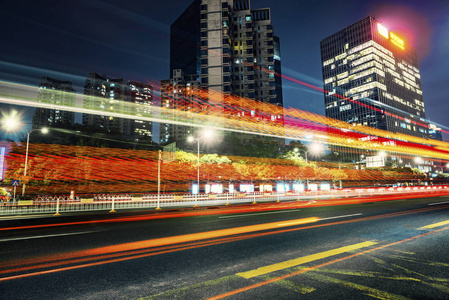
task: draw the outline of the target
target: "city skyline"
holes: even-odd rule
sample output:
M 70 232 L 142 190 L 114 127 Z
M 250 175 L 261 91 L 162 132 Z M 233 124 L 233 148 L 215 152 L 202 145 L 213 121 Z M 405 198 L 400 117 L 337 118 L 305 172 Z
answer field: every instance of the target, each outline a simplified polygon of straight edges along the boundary
M 77 93 L 82 93 L 82 85 L 89 72 L 104 73 L 114 77 L 147 82 L 155 82 L 169 77 L 169 26 L 192 1 L 172 1 L 168 4 L 141 3 L 133 0 L 126 7 L 118 1 L 103 1 L 92 3 L 85 1 L 74 1 L 69 4 L 52 1 L 42 1 L 38 4 L 30 1 L 16 1 L 3 11 L 2 25 L 14 28 L 4 36 L 7 42 L 0 56 L 0 63 L 4 71 L 0 72 L 0 79 L 38 85 L 41 77 L 46 76 L 72 81 Z M 417 49 L 422 79 L 423 95 L 426 106 L 426 117 L 439 125 L 449 126 L 445 118 L 448 106 L 444 98 L 448 91 L 447 81 L 449 76 L 446 71 L 448 62 L 443 58 L 449 47 L 444 29 L 449 27 L 449 23 L 444 18 L 449 6 L 442 1 L 393 1 L 388 5 L 372 1 L 361 6 L 355 5 L 356 1 L 350 1 L 339 8 L 345 17 L 341 19 L 341 14 L 331 14 L 337 5 L 328 1 L 315 2 L 309 1 L 283 1 L 283 5 L 271 3 L 265 0 L 252 0 L 251 9 L 270 7 L 275 31 L 281 39 L 283 72 L 290 80 L 283 80 L 284 92 L 284 107 L 290 106 L 324 115 L 323 93 L 298 83 L 303 82 L 322 88 L 321 65 L 319 50 L 319 41 L 335 32 L 335 28 L 344 28 L 368 15 L 373 15 L 392 30 L 402 30 L 407 42 Z M 30 10 L 18 10 L 27 3 Z

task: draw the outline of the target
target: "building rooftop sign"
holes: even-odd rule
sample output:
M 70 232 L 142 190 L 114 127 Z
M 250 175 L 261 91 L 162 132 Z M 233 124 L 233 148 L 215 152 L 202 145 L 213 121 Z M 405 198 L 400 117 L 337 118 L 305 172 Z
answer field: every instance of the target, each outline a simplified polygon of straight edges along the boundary
M 395 34 L 393 32 L 389 32 L 388 28 L 384 27 L 382 24 L 378 23 L 377 24 L 378 33 L 384 37 L 388 39 L 390 39 L 390 41 L 398 47 L 403 50 L 405 49 L 404 41 Z

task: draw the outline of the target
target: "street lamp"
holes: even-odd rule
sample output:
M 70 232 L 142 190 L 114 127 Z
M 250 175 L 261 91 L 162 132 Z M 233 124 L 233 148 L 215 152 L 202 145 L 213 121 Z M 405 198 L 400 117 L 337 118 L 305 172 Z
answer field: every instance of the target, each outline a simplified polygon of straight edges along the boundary
M 15 131 L 19 129 L 20 125 L 21 125 L 19 120 L 13 116 L 12 116 L 2 120 L 2 127 L 7 131 Z M 35 131 L 40 131 L 45 134 L 49 132 L 47 128 L 37 129 L 33 129 L 29 132 L 25 127 L 21 128 L 27 132 L 26 151 L 25 158 L 24 171 L 23 180 L 25 180 L 27 172 L 28 153 L 29 149 L 29 142 L 30 134 Z M 22 196 L 26 195 L 25 194 L 26 184 L 25 182 L 23 183 Z
M 193 136 L 189 136 L 188 138 L 188 142 L 193 142 L 195 139 L 197 142 L 197 181 L 198 191 L 197 195 L 199 194 L 200 190 L 200 142 L 205 139 L 209 139 L 213 137 L 214 133 L 211 129 L 207 129 L 203 131 L 201 135 L 200 135 L 195 138 Z M 194 201 L 197 202 L 197 196 Z M 194 207 L 198 206 L 196 202 Z
M 303 152 L 305 156 L 305 161 L 307 166 L 308 162 L 308 153 L 310 152 L 314 155 L 320 154 L 323 149 L 322 145 L 318 143 L 313 143 L 306 149 L 304 149 L 302 150 L 298 148 L 294 148 L 295 155 L 296 154 L 299 152 Z M 309 179 L 306 179 L 307 185 L 307 189 L 309 185 Z

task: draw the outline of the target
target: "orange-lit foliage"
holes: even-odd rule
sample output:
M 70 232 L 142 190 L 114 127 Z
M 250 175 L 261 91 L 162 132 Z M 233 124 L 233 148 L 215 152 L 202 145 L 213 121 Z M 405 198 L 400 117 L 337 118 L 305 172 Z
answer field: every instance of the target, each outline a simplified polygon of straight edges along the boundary
M 122 192 L 143 193 L 149 193 L 157 191 L 157 161 L 158 155 L 157 151 L 129 150 L 110 148 L 100 148 L 80 146 L 68 146 L 41 144 L 30 144 L 28 169 L 27 173 L 31 178 L 27 191 L 32 194 L 41 194 L 66 193 L 74 188 L 78 193 L 118 193 Z M 342 169 L 325 167 L 296 166 L 291 160 L 229 156 L 232 163 L 224 164 L 201 164 L 200 171 L 200 180 L 204 182 L 211 181 L 232 182 L 248 181 L 273 183 L 278 180 L 292 181 L 309 179 L 322 181 L 343 180 L 352 185 L 365 181 L 400 181 L 415 180 L 421 178 L 408 169 L 398 170 L 358 170 L 347 168 Z M 188 191 L 191 183 L 197 181 L 197 167 L 196 163 L 163 162 L 161 168 L 161 191 Z M 19 179 L 23 173 L 25 148 L 11 143 L 6 158 L 7 170 L 5 176 L 6 180 Z

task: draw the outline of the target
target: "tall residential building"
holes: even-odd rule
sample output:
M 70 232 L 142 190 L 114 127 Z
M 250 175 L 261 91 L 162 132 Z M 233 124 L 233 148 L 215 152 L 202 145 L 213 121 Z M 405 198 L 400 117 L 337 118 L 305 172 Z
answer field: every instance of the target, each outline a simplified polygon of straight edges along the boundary
M 180 69 L 186 74 L 195 74 L 200 76 L 201 87 L 261 101 L 282 105 L 282 98 L 277 97 L 275 77 L 275 40 L 277 44 L 276 67 L 280 74 L 280 46 L 279 39 L 274 36 L 270 8 L 250 10 L 250 0 L 195 0 L 171 26 L 170 71 Z
M 37 98 L 38 102 L 43 103 L 68 106 L 75 106 L 76 96 L 71 82 L 67 81 L 63 81 L 47 77 L 43 77 L 42 76 Z M 75 113 L 56 109 L 41 108 L 37 107 L 33 119 L 33 128 L 52 127 L 71 127 L 74 125 L 75 117 Z
M 141 121 L 133 119 L 126 119 L 114 116 L 113 113 L 122 113 L 140 116 L 151 111 L 151 107 L 153 104 L 153 87 L 143 83 L 121 79 L 112 79 L 105 75 L 100 75 L 92 71 L 85 80 L 83 108 L 95 110 L 95 114 L 83 113 L 83 125 L 89 126 L 104 133 L 111 133 L 137 139 L 147 136 L 152 136 L 152 123 L 148 121 Z M 136 105 L 127 105 L 126 102 L 134 103 Z
M 198 75 L 186 75 L 179 69 L 173 71 L 171 79 L 161 81 L 161 91 L 160 95 L 161 99 L 161 120 L 173 120 L 177 118 L 174 116 L 175 111 L 182 111 L 188 113 L 198 108 L 196 99 L 198 95 L 199 83 L 199 79 Z M 185 142 L 187 136 L 191 134 L 193 129 L 189 126 L 179 125 L 168 123 L 161 123 L 160 130 L 160 143 L 164 144 L 175 141 L 179 144 L 180 143 Z
M 136 116 L 144 116 L 152 113 L 154 104 L 153 93 L 154 90 L 152 85 L 147 84 L 135 81 L 129 81 L 127 84 L 130 89 L 130 101 L 135 103 L 136 109 Z M 132 120 L 131 125 L 131 133 L 135 140 L 151 139 L 153 135 L 152 125 L 153 125 L 151 121 L 136 120 Z
M 225 101 L 226 94 L 283 106 L 281 73 L 280 46 L 279 38 L 274 35 L 270 9 L 251 9 L 249 0 L 195 0 L 178 18 L 171 26 L 170 53 L 170 71 L 172 76 L 175 70 L 181 70 L 186 76 L 195 75 L 199 80 L 199 86 L 204 91 L 214 91 L 208 96 L 203 99 L 204 103 Z
M 421 85 L 421 79 L 416 51 L 403 39 L 396 33 L 388 30 L 387 26 L 372 17 L 367 17 L 322 40 L 320 44 L 321 48 L 322 69 L 325 93 L 325 104 L 326 116 L 351 123 L 364 125 L 384 130 L 406 134 L 425 138 L 429 138 L 428 125 L 425 120 L 425 111 Z

